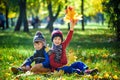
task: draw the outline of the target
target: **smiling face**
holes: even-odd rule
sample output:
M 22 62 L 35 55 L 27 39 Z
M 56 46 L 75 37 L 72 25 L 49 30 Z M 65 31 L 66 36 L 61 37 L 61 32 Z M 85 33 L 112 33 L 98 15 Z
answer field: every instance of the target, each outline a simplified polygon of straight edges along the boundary
M 41 41 L 37 42 L 34 42 L 34 48 L 37 50 L 39 50 L 43 48 L 43 42 Z
M 54 45 L 58 46 L 59 45 L 63 42 L 62 41 L 60 37 L 58 36 L 56 37 L 54 37 L 53 40 Z

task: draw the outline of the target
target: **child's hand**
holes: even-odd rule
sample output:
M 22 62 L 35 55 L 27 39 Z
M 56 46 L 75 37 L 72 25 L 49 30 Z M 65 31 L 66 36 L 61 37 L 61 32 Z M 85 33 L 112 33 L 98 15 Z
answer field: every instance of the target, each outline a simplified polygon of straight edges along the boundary
M 64 21 L 69 22 L 71 22 L 72 19 L 72 21 L 81 20 L 82 19 L 82 15 L 80 15 L 75 11 L 74 7 L 70 6 L 68 6 L 66 10 L 66 14 L 64 18 Z
M 70 30 L 73 30 L 74 28 L 74 27 L 78 21 L 79 20 L 71 20 L 70 23 Z
M 25 67 L 28 72 L 30 70 L 30 66 L 27 66 Z

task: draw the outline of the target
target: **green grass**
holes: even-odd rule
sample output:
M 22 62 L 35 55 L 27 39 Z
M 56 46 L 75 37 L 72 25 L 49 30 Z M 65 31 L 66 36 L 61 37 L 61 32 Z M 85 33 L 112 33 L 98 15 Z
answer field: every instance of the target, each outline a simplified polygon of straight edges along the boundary
M 99 70 L 99 74 L 95 76 L 86 76 L 88 75 L 82 76 L 74 74 L 69 74 L 71 75 L 65 74 L 60 75 L 62 76 L 51 75 L 53 74 L 47 75 L 49 74 L 45 75 L 41 74 L 42 75 L 35 75 L 24 77 L 20 77 L 19 80 L 37 80 L 37 78 L 40 78 L 42 80 L 61 80 L 59 79 L 66 80 L 86 80 L 101 79 L 105 79 L 106 75 L 107 76 L 106 80 L 107 79 L 113 80 L 115 76 L 120 77 L 120 69 L 118 64 L 116 60 L 116 53 L 120 52 L 119 47 L 119 45 L 120 43 L 116 42 L 108 41 L 114 38 L 114 35 L 112 31 L 111 32 L 108 28 L 101 26 L 97 27 L 95 27 L 99 25 L 94 24 L 96 25 L 89 25 L 87 26 L 85 31 L 82 31 L 79 27 L 79 25 L 75 28 L 74 33 L 72 40 L 69 45 L 69 46 L 66 51 L 68 56 L 71 50 L 77 58 L 76 60 L 78 61 L 82 61 L 86 64 L 91 68 L 98 68 Z M 13 32 L 12 30 L 0 31 L 0 72 L 1 70 L 0 76 L 0 80 L 11 80 L 11 79 L 15 80 L 16 75 L 13 75 L 10 69 L 13 66 L 20 66 L 25 59 L 31 55 L 32 55 L 34 50 L 32 42 L 33 38 L 34 35 L 37 30 L 37 29 L 33 30 L 30 30 L 30 33 L 25 33 L 21 31 L 19 32 Z M 51 45 L 51 41 L 50 36 L 51 36 L 48 30 L 43 29 L 39 29 L 44 35 L 47 41 L 47 43 Z M 64 36 L 64 38 L 66 37 L 68 30 L 65 28 L 60 27 L 63 32 Z M 72 57 L 74 56 L 69 56 L 69 58 Z M 118 55 L 117 57 L 119 57 Z

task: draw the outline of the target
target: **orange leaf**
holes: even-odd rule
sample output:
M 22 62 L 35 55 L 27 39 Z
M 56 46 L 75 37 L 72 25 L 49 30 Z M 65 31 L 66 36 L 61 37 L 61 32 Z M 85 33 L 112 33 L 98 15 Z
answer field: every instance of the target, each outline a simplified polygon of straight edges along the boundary
M 64 21 L 69 22 L 72 20 L 72 21 L 79 20 L 81 19 L 81 15 L 79 15 L 77 14 L 72 6 L 68 6 L 66 10 L 66 14 L 64 18 Z

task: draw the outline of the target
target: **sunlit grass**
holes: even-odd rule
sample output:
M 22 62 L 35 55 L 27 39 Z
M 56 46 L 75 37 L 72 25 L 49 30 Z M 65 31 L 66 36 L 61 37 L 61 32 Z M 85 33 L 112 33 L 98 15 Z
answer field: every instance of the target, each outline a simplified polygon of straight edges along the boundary
M 10 69 L 13 66 L 20 66 L 25 59 L 31 55 L 32 55 L 34 50 L 33 45 L 33 37 L 35 33 L 38 29 L 32 30 L 30 30 L 30 33 L 25 33 L 21 31 L 19 32 L 14 32 L 9 30 L 5 31 L 0 31 L 0 72 L 1 70 L 0 76 L 0 80 L 17 80 L 21 79 L 19 80 L 83 80 L 104 79 L 118 79 L 120 76 L 120 69 L 118 64 L 114 59 L 116 58 L 115 53 L 119 52 L 120 51 L 118 47 L 117 46 L 118 43 L 116 42 L 112 42 L 111 39 L 115 37 L 114 36 L 113 32 L 106 28 L 98 28 L 100 29 L 94 28 L 88 28 L 84 31 L 83 31 L 79 28 L 75 28 L 74 34 L 72 40 L 69 45 L 70 46 L 66 49 L 69 62 L 68 60 L 68 65 L 75 61 L 82 61 L 90 67 L 88 68 L 96 68 L 99 70 L 99 74 L 94 76 L 87 75 L 83 76 L 82 76 L 75 74 L 64 74 L 60 73 L 52 74 L 46 74 L 34 75 L 25 77 L 21 77 L 18 79 L 16 77 L 16 75 L 13 75 Z M 51 41 L 50 36 L 51 36 L 48 30 L 43 29 L 39 29 L 44 35 L 46 39 L 48 44 L 51 46 Z M 60 29 L 63 31 L 64 37 L 65 38 L 67 34 L 68 30 L 66 29 Z

